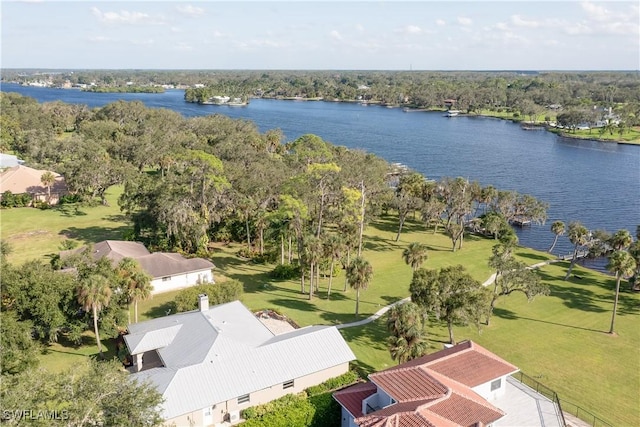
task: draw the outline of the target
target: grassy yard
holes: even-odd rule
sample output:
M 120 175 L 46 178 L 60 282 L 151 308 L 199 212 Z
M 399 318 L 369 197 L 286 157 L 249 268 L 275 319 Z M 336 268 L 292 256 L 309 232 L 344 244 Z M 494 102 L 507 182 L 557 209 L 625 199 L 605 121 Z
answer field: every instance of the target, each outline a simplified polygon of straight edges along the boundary
M 81 245 L 107 239 L 122 239 L 125 231 L 131 228 L 117 205 L 117 199 L 122 190 L 122 187 L 113 187 L 107 195 L 109 206 L 100 206 L 90 207 L 65 205 L 51 209 L 43 210 L 32 208 L 24 208 L 4 209 L 0 211 L 0 220 L 1 224 L 0 237 L 10 243 L 13 251 L 7 259 L 13 264 L 20 264 L 32 259 L 41 259 L 60 251 L 60 246 L 64 240 L 71 240 Z
M 459 327 L 454 331 L 458 340 L 470 338 L 518 366 L 526 373 L 559 393 L 561 399 L 574 403 L 617 425 L 640 425 L 638 394 L 640 387 L 640 295 L 623 290 L 616 325 L 617 336 L 607 335 L 611 315 L 614 281 L 611 277 L 578 267 L 577 272 L 581 279 L 562 280 L 567 266 L 564 262 L 543 267 L 541 271 L 544 281 L 552 287 L 552 294 L 528 304 L 524 296 L 514 295 L 500 300 L 490 326 L 484 326 L 479 333 L 474 327 Z M 387 217 L 368 227 L 364 255 L 373 265 L 374 277 L 369 289 L 361 292 L 360 318 L 370 315 L 383 306 L 407 296 L 412 271 L 401 259 L 402 250 L 411 242 L 418 241 L 429 246 L 429 258 L 423 267 L 436 268 L 462 263 L 475 278 L 483 282 L 492 273 L 486 265 L 494 240 L 468 237 L 461 252 L 451 252 L 449 238 L 427 231 L 417 223 L 408 222 L 399 242 L 394 241 L 396 226 L 395 218 Z M 327 279 L 322 279 L 318 295 L 311 301 L 301 292 L 298 281 L 274 281 L 268 275 L 273 266 L 245 260 L 235 256 L 241 245 L 218 246 L 211 255 L 220 281 L 228 278 L 240 280 L 244 285 L 243 303 L 253 310 L 269 308 L 287 315 L 301 326 L 350 322 L 355 320 L 355 291 L 343 291 L 344 277 L 343 271 L 334 279 L 331 299 L 327 299 Z M 14 209 L 2 212 L 2 237 L 10 241 L 14 249 L 10 259 L 14 264 L 55 252 L 63 239 L 72 238 L 82 244 L 109 238 L 118 239 L 129 226 L 118 211 L 115 192 L 109 196 L 110 207 L 79 208 L 82 213 L 69 215 L 57 210 Z M 386 348 L 387 333 L 383 319 L 365 326 L 342 331 L 358 359 L 357 365 L 368 373 L 394 364 Z M 95 355 L 98 349 L 88 333 L 85 345 L 75 348 L 61 343 L 50 346 L 41 359 L 43 365 L 56 370 L 73 365 L 79 358 Z M 139 304 L 139 315 L 141 320 L 165 315 L 176 293 L 165 293 Z M 444 325 L 436 324 L 429 328 L 431 347 L 435 352 L 448 339 Z M 522 248 L 517 253 L 519 258 L 530 265 L 550 258 L 548 254 Z M 113 342 L 104 341 L 108 348 L 113 353 Z

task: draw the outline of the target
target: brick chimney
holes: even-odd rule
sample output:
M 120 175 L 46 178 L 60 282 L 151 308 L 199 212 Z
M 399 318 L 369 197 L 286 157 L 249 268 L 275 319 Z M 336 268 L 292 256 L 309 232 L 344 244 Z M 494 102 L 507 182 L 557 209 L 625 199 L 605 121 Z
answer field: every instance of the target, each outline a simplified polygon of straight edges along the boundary
M 199 311 L 203 312 L 208 310 L 209 308 L 209 304 L 208 295 L 206 294 L 200 294 L 198 297 L 198 303 Z

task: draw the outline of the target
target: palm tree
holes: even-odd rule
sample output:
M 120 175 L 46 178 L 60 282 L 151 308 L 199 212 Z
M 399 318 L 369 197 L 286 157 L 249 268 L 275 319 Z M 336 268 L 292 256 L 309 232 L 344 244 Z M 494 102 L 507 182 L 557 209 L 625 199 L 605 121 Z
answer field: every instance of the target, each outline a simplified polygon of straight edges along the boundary
M 99 274 L 92 274 L 81 280 L 77 290 L 78 296 L 78 301 L 86 312 L 91 310 L 92 314 L 96 339 L 101 358 L 103 357 L 101 341 L 100 340 L 98 326 L 98 313 L 105 307 L 109 305 L 112 292 L 109 286 L 109 280 L 105 277 Z
M 427 336 L 424 326 L 425 315 L 420 309 L 418 305 L 412 302 L 407 302 L 395 305 L 389 310 L 387 320 L 387 328 L 391 335 L 388 340 L 389 350 L 393 360 L 397 360 L 399 364 L 416 358 L 424 355 L 428 348 Z
M 417 242 L 413 242 L 404 250 L 402 256 L 406 264 L 410 266 L 414 272 L 419 268 L 420 268 L 424 261 L 428 259 L 427 246 L 423 244 Z
M 359 311 L 359 295 L 361 289 L 367 289 L 373 275 L 373 270 L 371 264 L 361 257 L 357 257 L 352 260 L 350 265 L 348 266 L 346 275 L 350 286 L 356 290 L 356 305 L 355 314 L 358 315 Z
M 623 276 L 627 276 L 632 275 L 636 267 L 636 263 L 632 256 L 627 251 L 618 250 L 610 255 L 609 262 L 606 268 L 611 272 L 616 274 L 616 287 L 612 317 L 609 333 L 614 334 L 614 325 L 618 302 L 620 283 Z
M 146 300 L 150 298 L 153 287 L 151 283 L 152 278 L 145 272 L 142 269 L 137 261 L 131 258 L 123 258 L 118 265 L 116 271 L 120 284 L 121 288 L 127 295 L 130 304 L 133 303 L 134 307 L 134 322 L 138 323 L 138 302 Z M 130 317 L 130 310 L 128 310 L 129 314 Z
M 628 230 L 624 229 L 620 229 L 610 238 L 609 242 L 612 248 L 617 251 L 622 250 L 629 247 L 633 241 L 631 234 Z
M 321 260 L 323 248 L 320 239 L 314 236 L 309 236 L 305 239 L 304 246 L 304 258 L 309 266 L 310 271 L 309 292 L 309 300 L 313 299 L 314 283 L 316 291 L 318 286 L 316 276 L 316 269 L 318 269 Z
M 333 234 L 325 241 L 325 249 L 326 253 L 330 259 L 329 276 L 329 280 L 327 294 L 327 299 L 331 298 L 330 297 L 334 269 L 335 265 L 335 261 L 340 258 L 345 245 L 344 241 L 339 235 Z
M 47 202 L 50 202 L 51 194 L 51 188 L 55 183 L 55 176 L 52 172 L 48 171 L 45 171 L 41 176 L 41 182 L 47 189 L 48 194 L 47 198 Z
M 589 238 L 589 232 L 587 228 L 578 221 L 574 221 L 569 224 L 568 231 L 567 235 L 572 244 L 574 244 L 574 250 L 570 265 L 565 277 L 564 280 L 568 279 L 575 264 L 578 256 L 578 248 L 584 245 L 588 242 Z
M 559 237 L 559 236 L 564 235 L 564 234 L 566 230 L 565 223 L 562 221 L 554 221 L 551 226 L 551 231 L 554 233 L 555 237 L 553 243 L 547 252 L 550 253 L 552 252 L 556 244 Z

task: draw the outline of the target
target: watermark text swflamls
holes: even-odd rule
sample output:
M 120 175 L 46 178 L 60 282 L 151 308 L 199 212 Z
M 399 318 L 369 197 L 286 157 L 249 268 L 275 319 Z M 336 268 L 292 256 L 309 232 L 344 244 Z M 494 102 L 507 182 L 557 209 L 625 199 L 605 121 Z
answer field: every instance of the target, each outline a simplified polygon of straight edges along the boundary
M 69 420 L 69 414 L 67 410 L 45 410 L 23 409 L 16 409 L 14 410 L 2 410 L 0 416 L 1 420 L 5 421 L 14 420 L 20 421 L 21 420 Z

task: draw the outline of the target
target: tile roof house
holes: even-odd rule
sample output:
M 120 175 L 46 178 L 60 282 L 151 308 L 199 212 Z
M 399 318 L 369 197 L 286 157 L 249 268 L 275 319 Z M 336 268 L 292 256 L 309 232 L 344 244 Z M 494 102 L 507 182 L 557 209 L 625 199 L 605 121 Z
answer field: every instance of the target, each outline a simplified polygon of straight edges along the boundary
M 14 194 L 30 193 L 36 201 L 47 201 L 52 204 L 58 203 L 60 197 L 68 192 L 64 177 L 54 172 L 50 172 L 54 175 L 55 180 L 50 190 L 42 184 L 41 179 L 42 175 L 49 171 L 34 169 L 20 164 L 0 172 L 0 193 L 8 191 Z
M 370 382 L 355 385 L 334 393 L 334 398 L 342 407 L 342 427 L 404 427 L 517 425 L 537 425 L 528 423 L 522 424 L 513 415 L 508 424 L 500 424 L 507 414 L 496 405 L 503 401 L 507 388 L 512 388 L 510 375 L 518 371 L 517 367 L 505 361 L 472 341 L 465 342 L 368 376 Z M 551 423 L 546 425 L 559 425 Z
M 275 335 L 239 301 L 209 307 L 207 295 L 200 295 L 199 310 L 162 317 L 131 325 L 124 340 L 133 358 L 132 377 L 142 381 L 149 381 L 165 398 L 160 411 L 168 424 L 206 426 L 239 421 L 240 410 L 276 399 L 290 393 L 297 393 L 346 372 L 350 363 L 355 357 L 337 329 L 332 326 L 312 326 Z
M 168 253 L 162 252 L 150 253 L 142 243 L 128 241 L 106 240 L 94 244 L 92 255 L 95 259 L 105 257 L 111 260 L 114 265 L 124 258 L 132 258 L 138 261 L 140 265 L 152 278 L 153 294 L 175 290 L 195 285 L 202 282 L 215 283 L 213 273 L 214 263 L 202 258 L 186 258 L 177 253 Z M 64 257 L 72 253 L 78 253 L 85 248 L 61 252 L 59 256 Z

